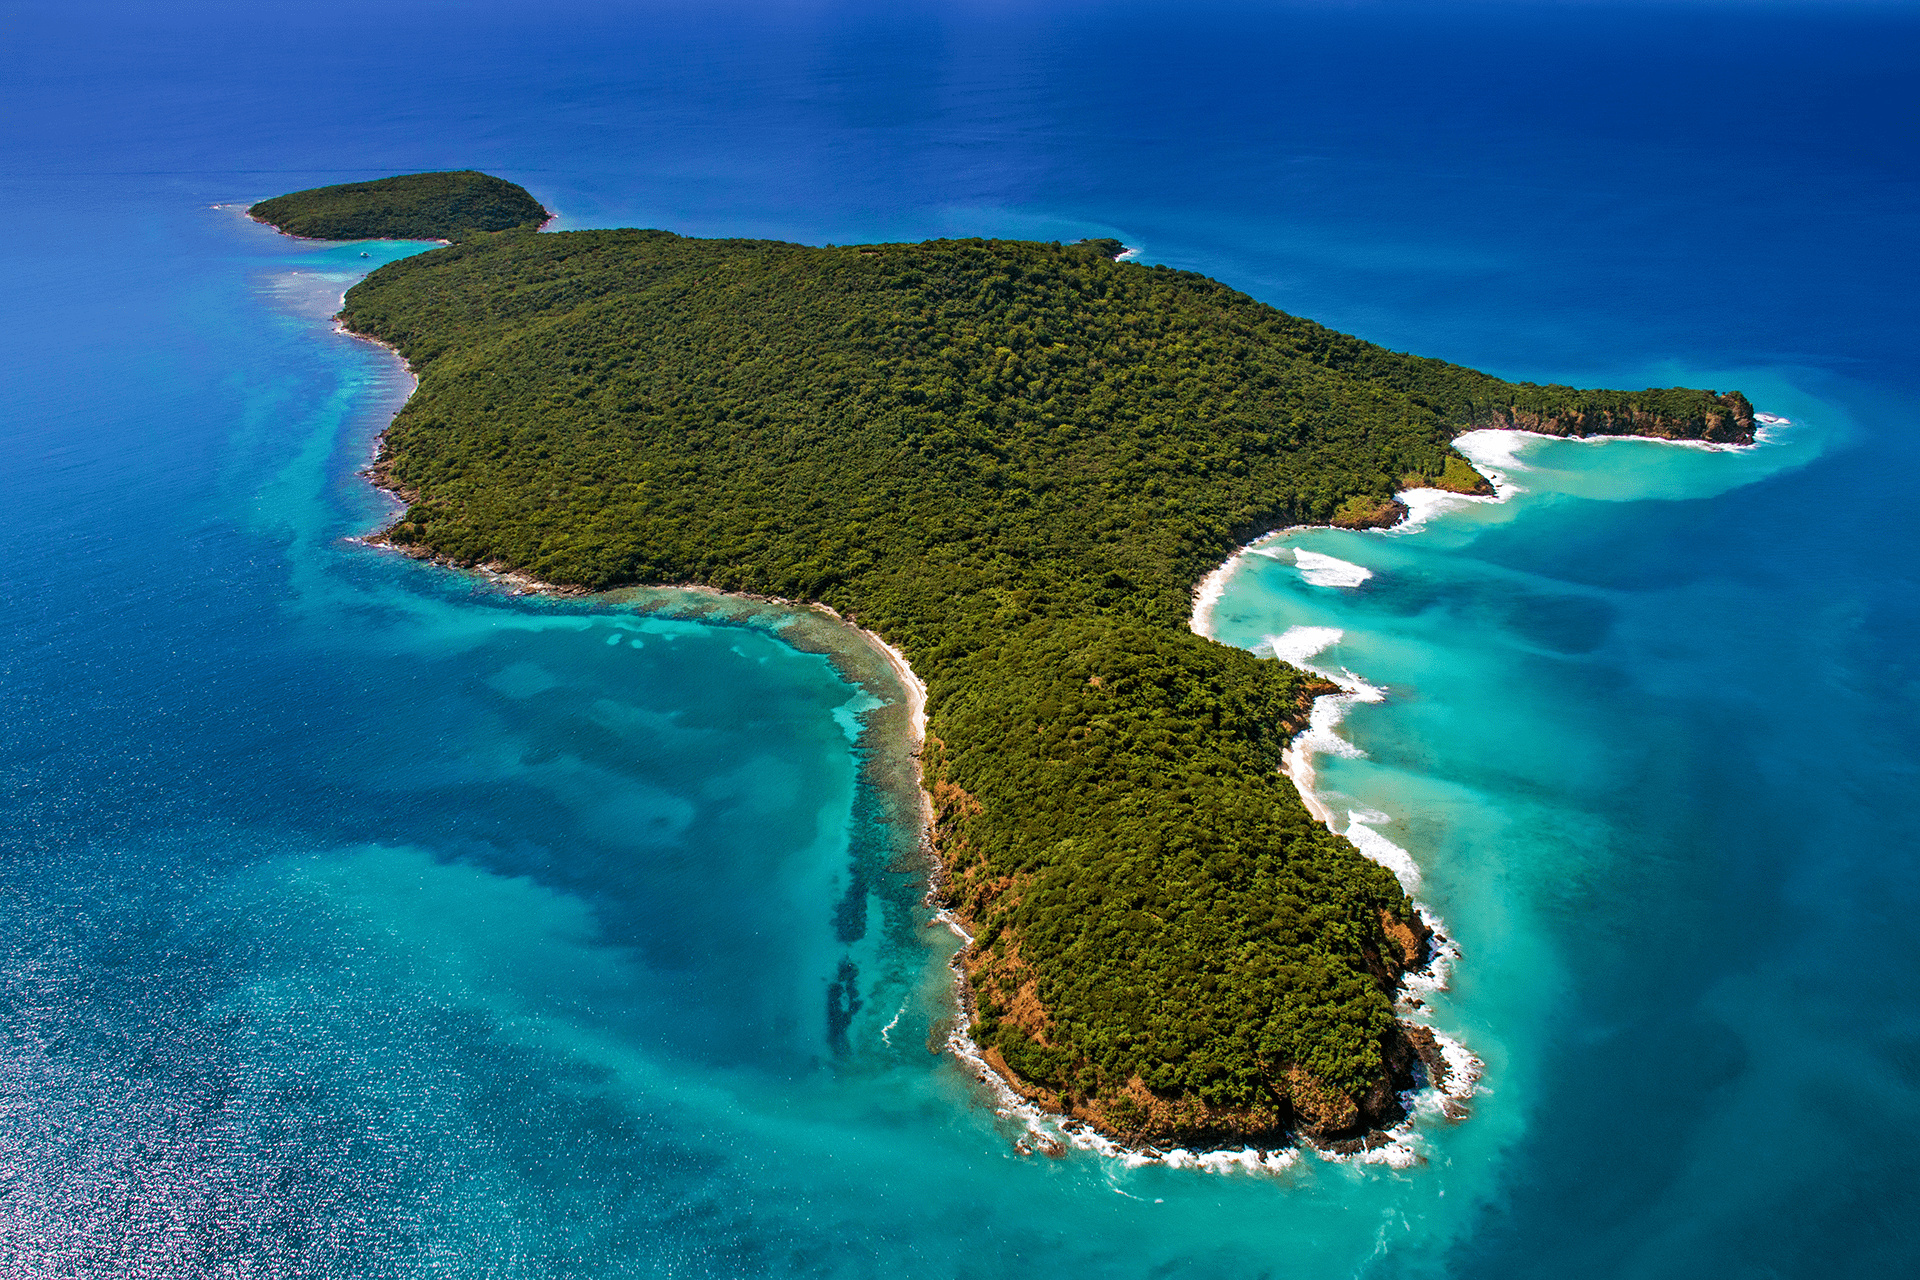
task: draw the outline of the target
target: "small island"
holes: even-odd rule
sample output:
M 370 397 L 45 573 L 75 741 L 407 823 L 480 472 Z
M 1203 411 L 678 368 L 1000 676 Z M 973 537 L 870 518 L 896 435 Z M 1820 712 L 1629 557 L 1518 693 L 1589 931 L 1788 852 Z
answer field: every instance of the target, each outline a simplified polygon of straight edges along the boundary
M 536 234 L 537 200 L 514 227 L 472 226 L 470 205 L 448 200 L 441 221 L 418 174 L 403 217 L 299 218 L 275 206 L 365 208 L 367 183 L 265 202 L 254 212 L 300 235 L 343 226 L 456 242 L 379 268 L 347 293 L 343 325 L 398 350 L 420 383 L 385 435 L 374 474 L 409 504 L 384 537 L 396 548 L 460 565 L 500 565 L 565 588 L 690 584 L 827 605 L 898 647 L 928 688 L 923 777 L 931 801 L 937 896 L 973 935 L 962 955 L 977 1045 L 1028 1097 L 1127 1142 L 1236 1145 L 1350 1138 L 1396 1122 L 1421 1061 L 1440 1071 L 1431 1032 L 1396 1021 L 1392 1003 L 1404 974 L 1429 962 L 1429 930 L 1393 875 L 1311 817 L 1279 765 L 1323 681 L 1191 632 L 1194 587 L 1242 544 L 1292 524 L 1382 527 L 1405 514 L 1394 494 L 1415 485 L 1484 492 L 1485 482 L 1449 442 L 1476 427 L 1750 443 L 1754 416 L 1744 396 L 1700 390 L 1595 391 L 1503 381 L 1453 364 L 1393 352 L 1274 309 L 1205 276 L 1116 260 L 1123 245 L 962 240 L 824 248 L 756 240 L 696 240 L 653 229 Z
M 258 203 L 248 210 L 249 216 L 296 237 L 326 240 L 394 239 L 459 241 L 471 235 L 543 226 L 551 215 L 528 191 L 516 184 L 476 171 L 456 171 L 414 174 L 299 191 Z

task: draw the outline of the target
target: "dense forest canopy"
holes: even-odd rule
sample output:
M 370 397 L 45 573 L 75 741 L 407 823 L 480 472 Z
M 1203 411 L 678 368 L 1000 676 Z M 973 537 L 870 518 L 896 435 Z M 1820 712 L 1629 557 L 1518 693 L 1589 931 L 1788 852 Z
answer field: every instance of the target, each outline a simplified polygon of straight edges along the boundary
M 483 236 L 382 267 L 348 293 L 344 323 L 399 348 L 421 383 L 386 435 L 378 473 L 411 502 L 391 541 L 461 563 L 498 563 L 582 587 L 691 582 L 831 604 L 901 647 L 930 687 L 926 767 L 947 899 L 978 934 L 965 959 L 977 1000 L 976 1038 L 1046 1100 L 1132 1137 L 1252 1139 L 1296 1126 L 1324 1135 L 1392 1118 L 1392 1079 L 1406 1042 L 1389 1004 L 1397 974 L 1420 959 L 1425 932 L 1395 878 L 1310 818 L 1276 765 L 1317 684 L 1302 672 L 1190 633 L 1193 586 L 1246 540 L 1289 523 L 1374 523 L 1410 483 L 1479 484 L 1449 440 L 1474 425 L 1750 440 L 1752 417 L 1743 397 L 1679 389 L 1626 393 L 1508 383 L 1444 362 L 1397 354 L 1291 316 L 1199 275 L 1114 261 L 1119 247 L 969 240 L 830 248 L 619 230 Z
M 549 215 L 537 199 L 519 185 L 472 170 L 405 175 L 300 191 L 258 203 L 249 208 L 249 215 L 295 236 L 328 240 L 388 239 L 459 240 L 478 232 L 495 232 L 543 225 Z

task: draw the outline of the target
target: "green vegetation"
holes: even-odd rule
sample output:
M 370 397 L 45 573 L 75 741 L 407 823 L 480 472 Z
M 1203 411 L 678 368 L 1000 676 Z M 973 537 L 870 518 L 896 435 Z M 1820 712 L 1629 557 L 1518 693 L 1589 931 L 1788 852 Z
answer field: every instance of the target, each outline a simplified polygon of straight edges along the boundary
M 1380 914 L 1407 919 L 1411 908 L 1393 877 L 1311 819 L 1277 766 L 1315 682 L 1288 666 L 1163 628 L 1094 617 L 1030 622 L 954 665 L 937 720 L 938 805 L 952 897 L 983 926 L 974 974 L 979 1037 L 1028 1079 L 1085 1099 L 1139 1075 L 1151 1090 L 1195 1093 L 1215 1107 L 1254 1107 L 1271 1100 L 1273 1070 L 1292 1062 L 1357 1092 L 1381 1072 L 1378 1041 L 1392 1025 L 1388 1003 L 1363 953 L 1387 951 Z M 1038 1008 L 1020 1009 L 1020 988 L 1034 977 Z
M 399 348 L 421 380 L 386 436 L 378 473 L 411 501 L 390 541 L 461 563 L 500 562 L 564 584 L 696 583 L 828 603 L 899 645 L 930 687 L 927 762 L 948 899 L 972 925 L 978 1039 L 1053 1100 L 1142 1135 L 1272 1132 L 1275 1116 L 1343 1116 L 1318 1130 L 1380 1119 L 1397 1035 L 1388 993 L 1421 939 L 1413 907 L 1391 875 L 1311 820 L 1276 765 L 1316 686 L 1308 675 L 1189 633 L 1192 587 L 1241 543 L 1275 527 L 1385 509 L 1406 477 L 1465 484 L 1452 435 L 1490 421 L 1721 437 L 1752 429 L 1744 399 L 1699 391 L 1599 392 L 1506 383 L 1446 363 L 1395 354 L 1290 316 L 1198 275 L 1114 262 L 1117 245 L 959 241 L 828 249 L 628 230 L 483 237 L 384 266 L 348 293 L 344 323 Z
M 404 175 L 366 182 L 336 185 L 292 193 L 252 205 L 248 214 L 291 235 L 324 240 L 397 239 L 458 241 L 474 234 L 540 226 L 550 216 L 539 202 L 521 186 L 472 170 Z

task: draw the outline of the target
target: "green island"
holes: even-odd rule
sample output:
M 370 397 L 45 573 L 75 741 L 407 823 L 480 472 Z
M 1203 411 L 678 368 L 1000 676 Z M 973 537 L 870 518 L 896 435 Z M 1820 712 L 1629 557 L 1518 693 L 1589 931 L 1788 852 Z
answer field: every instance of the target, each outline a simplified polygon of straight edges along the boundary
M 326 240 L 394 239 L 457 241 L 474 234 L 542 226 L 550 213 L 522 186 L 471 170 L 414 174 L 299 191 L 252 205 L 248 215 L 293 236 Z
M 899 648 L 929 689 L 922 775 L 932 803 L 937 895 L 974 935 L 961 957 L 980 1051 L 1027 1096 L 1126 1141 L 1217 1145 L 1349 1138 L 1394 1122 L 1421 1060 L 1440 1072 L 1431 1032 L 1396 1020 L 1392 1000 L 1405 973 L 1428 962 L 1429 931 L 1393 876 L 1311 818 L 1279 763 L 1323 681 L 1190 631 L 1195 585 L 1246 541 L 1295 523 L 1375 527 L 1400 518 L 1395 492 L 1419 484 L 1483 492 L 1486 484 L 1449 442 L 1472 427 L 1750 442 L 1753 412 L 1742 395 L 1696 390 L 1598 391 L 1507 382 L 1450 363 L 1396 353 L 1287 314 L 1201 275 L 1116 261 L 1122 245 L 959 240 L 841 247 L 687 238 L 656 230 L 445 234 L 458 243 L 382 266 L 347 293 L 342 323 L 399 351 L 420 383 L 385 435 L 374 474 L 410 504 L 384 538 L 410 554 L 514 569 L 561 587 L 690 584 L 827 605 Z

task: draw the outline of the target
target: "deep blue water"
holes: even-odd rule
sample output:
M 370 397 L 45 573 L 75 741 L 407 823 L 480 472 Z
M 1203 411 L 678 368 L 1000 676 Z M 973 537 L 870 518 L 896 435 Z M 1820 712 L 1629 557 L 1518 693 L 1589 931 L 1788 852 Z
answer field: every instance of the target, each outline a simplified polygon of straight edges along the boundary
M 1524 4 L 647 5 L 15 6 L 0 27 L 0 282 L 10 323 L 0 367 L 0 1269 L 11 1275 L 748 1275 L 1799 1276 L 1904 1274 L 1920 1238 L 1916 775 L 1920 726 L 1915 528 L 1920 11 L 1902 4 Z M 1434 1018 L 1486 1061 L 1471 1119 L 1423 1128 L 1409 1168 L 1301 1160 L 1275 1178 L 1017 1156 L 1010 1127 L 928 1036 L 947 1008 L 946 939 L 874 831 L 857 716 L 873 699 L 764 618 L 719 623 L 532 602 L 344 542 L 386 511 L 355 473 L 407 384 L 384 354 L 332 332 L 325 318 L 356 273 L 411 246 L 302 246 L 213 206 L 393 171 L 463 165 L 523 181 L 571 226 L 632 225 L 838 243 L 944 234 L 1106 235 L 1370 339 L 1536 380 L 1736 386 L 1795 425 L 1747 455 L 1618 442 L 1522 449 L 1512 501 L 1441 515 L 1413 535 L 1305 534 L 1244 562 L 1215 613 L 1221 637 L 1257 648 L 1297 625 L 1342 632 L 1317 658 L 1387 690 L 1339 728 L 1360 755 L 1322 757 L 1317 786 L 1418 863 L 1422 892 L 1464 951 Z M 1372 570 L 1352 589 L 1308 582 L 1295 547 Z

